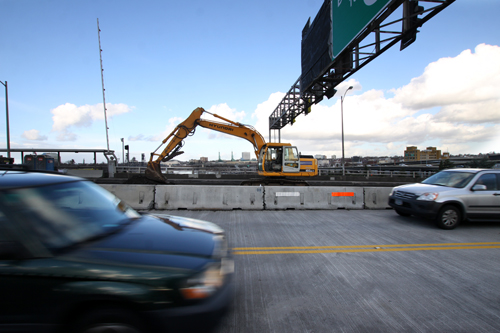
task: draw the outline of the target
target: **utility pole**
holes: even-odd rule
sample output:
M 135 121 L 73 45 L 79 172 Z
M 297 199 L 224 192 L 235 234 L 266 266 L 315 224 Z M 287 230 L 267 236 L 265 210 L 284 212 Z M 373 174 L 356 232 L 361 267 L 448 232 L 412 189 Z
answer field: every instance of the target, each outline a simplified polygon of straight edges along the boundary
M 350 86 L 345 92 L 343 96 L 341 96 L 341 121 L 342 141 L 342 168 L 343 176 L 345 176 L 345 163 L 344 144 L 344 132 L 343 113 L 343 102 L 345 98 L 346 93 L 350 90 L 353 89 L 353 86 Z
M 121 138 L 122 146 L 122 163 L 124 166 L 125 161 L 124 156 L 124 138 Z
M 7 146 L 7 150 L 8 158 L 12 157 L 11 156 L 10 151 L 10 137 L 9 122 L 9 118 L 8 99 L 8 88 L 7 81 L 4 82 L 0 81 L 1 84 L 5 86 L 5 90 L 6 110 L 6 120 Z

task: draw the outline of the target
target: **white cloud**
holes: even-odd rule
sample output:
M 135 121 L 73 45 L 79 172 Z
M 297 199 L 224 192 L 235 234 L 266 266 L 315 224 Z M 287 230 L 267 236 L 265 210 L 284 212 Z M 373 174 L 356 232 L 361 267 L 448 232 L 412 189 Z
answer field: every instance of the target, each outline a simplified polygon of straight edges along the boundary
M 285 95 L 286 94 L 281 92 L 277 92 L 271 94 L 268 99 L 268 100 L 264 102 L 259 104 L 254 112 L 251 117 L 256 120 L 254 127 L 264 136 L 268 136 L 269 122 L 269 118 L 273 111 L 274 111 Z
M 66 103 L 51 110 L 53 122 L 52 132 L 60 132 L 58 135 L 58 139 L 64 141 L 74 141 L 77 136 L 69 131 L 71 127 L 90 127 L 95 120 L 104 120 L 104 111 L 103 104 L 77 106 L 70 103 Z M 132 108 L 124 104 L 106 104 L 106 113 L 108 118 L 125 113 L 130 112 Z
M 454 58 L 442 58 L 428 65 L 421 76 L 413 79 L 408 85 L 394 90 L 395 100 L 412 109 L 423 109 L 464 104 L 482 103 L 500 100 L 500 46 L 481 44 L 475 48 L 475 54 L 470 50 L 466 50 Z
M 43 135 L 41 135 L 39 130 L 31 129 L 33 130 L 24 131 L 21 136 L 26 139 L 28 140 L 37 141 L 43 141 L 47 140 L 47 136 Z
M 448 105 L 443 107 L 440 112 L 436 115 L 435 119 L 438 121 L 447 122 L 468 123 L 485 124 L 500 124 L 500 98 L 484 101 L 467 103 Z M 500 89 L 500 85 L 496 87 Z
M 134 136 L 130 136 L 128 137 L 128 141 L 141 141 L 146 140 L 145 136 L 142 134 L 141 134 Z
M 57 136 L 57 140 L 60 141 L 77 141 L 78 137 L 77 135 L 65 129 L 65 130 L 59 132 L 59 133 Z
M 159 142 L 162 141 L 171 134 L 174 129 L 181 123 L 185 120 L 185 119 L 178 117 L 173 117 L 169 119 L 168 118 L 168 123 L 166 126 L 165 130 L 161 133 L 157 135 L 149 136 L 148 136 L 144 139 L 147 141 Z

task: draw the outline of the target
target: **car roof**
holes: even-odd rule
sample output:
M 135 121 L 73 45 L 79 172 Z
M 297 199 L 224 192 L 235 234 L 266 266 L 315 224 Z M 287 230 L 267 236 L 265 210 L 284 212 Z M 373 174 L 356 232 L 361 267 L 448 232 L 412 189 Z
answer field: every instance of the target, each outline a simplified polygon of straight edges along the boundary
M 69 176 L 56 173 L 48 173 L 36 172 L 13 170 L 0 170 L 0 189 L 8 189 L 17 188 L 32 187 L 48 185 L 71 182 L 80 181 L 84 181 L 85 179 L 73 176 Z
M 488 169 L 470 168 L 458 168 L 454 169 L 447 169 L 442 171 L 459 172 L 465 172 L 474 173 L 478 173 L 482 171 L 493 171 L 492 169 Z

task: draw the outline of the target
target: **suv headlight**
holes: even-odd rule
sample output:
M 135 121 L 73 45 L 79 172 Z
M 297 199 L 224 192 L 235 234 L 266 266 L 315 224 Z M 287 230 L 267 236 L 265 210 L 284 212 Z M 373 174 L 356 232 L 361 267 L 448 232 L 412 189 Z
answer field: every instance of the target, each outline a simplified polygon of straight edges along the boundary
M 417 200 L 428 201 L 435 201 L 438 197 L 439 194 L 437 193 L 422 193 L 417 199 Z

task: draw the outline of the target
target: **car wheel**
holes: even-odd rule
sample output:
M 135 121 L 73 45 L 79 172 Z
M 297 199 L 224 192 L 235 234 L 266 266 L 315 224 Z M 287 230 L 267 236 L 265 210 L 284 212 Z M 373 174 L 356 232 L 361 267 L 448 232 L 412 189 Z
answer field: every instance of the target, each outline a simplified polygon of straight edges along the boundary
M 117 333 L 143 333 L 145 331 L 140 321 L 133 312 L 121 309 L 113 308 L 104 308 L 102 309 L 94 310 L 82 316 L 75 324 L 74 332 L 83 333 L 106 333 L 110 332 Z
M 407 213 L 401 211 L 396 209 L 397 210 L 395 210 L 398 215 L 406 217 L 411 216 L 411 214 Z
M 461 215 L 460 210 L 456 207 L 451 205 L 447 205 L 442 208 L 439 212 L 436 221 L 438 227 L 449 230 L 454 228 L 458 226 L 461 220 Z

